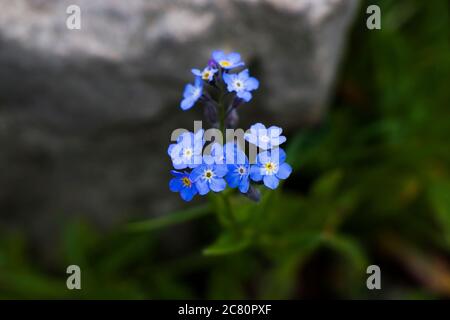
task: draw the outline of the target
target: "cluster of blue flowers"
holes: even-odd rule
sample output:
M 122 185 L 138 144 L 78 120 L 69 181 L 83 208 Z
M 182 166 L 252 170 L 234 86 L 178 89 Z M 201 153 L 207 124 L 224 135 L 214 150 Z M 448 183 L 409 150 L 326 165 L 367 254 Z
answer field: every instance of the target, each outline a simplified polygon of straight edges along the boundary
M 217 193 L 223 191 L 228 187 L 235 188 L 255 201 L 259 201 L 259 191 L 253 185 L 262 184 L 271 189 L 277 189 L 280 180 L 287 179 L 293 170 L 286 161 L 286 154 L 279 146 L 286 141 L 286 137 L 282 136 L 282 129 L 275 126 L 267 128 L 262 123 L 256 123 L 245 133 L 244 138 L 247 142 L 255 146 L 261 151 L 251 162 L 245 153 L 236 141 L 228 142 L 223 145 L 215 142 L 205 148 L 205 132 L 202 128 L 196 132 L 186 132 L 180 135 L 175 143 L 169 146 L 168 153 L 173 162 L 172 178 L 169 185 L 171 191 L 180 193 L 181 198 L 186 201 L 191 201 L 196 194 L 205 195 L 212 191 Z M 206 67 L 202 69 L 192 69 L 195 79 L 194 83 L 186 85 L 180 106 L 181 110 L 188 110 L 201 101 L 204 105 L 206 118 L 213 127 L 220 128 L 223 132 L 228 128 L 235 128 L 237 124 L 237 108 L 252 99 L 252 92 L 260 86 L 258 80 L 250 75 L 238 53 L 231 53 L 227 54 L 222 51 L 214 51 Z

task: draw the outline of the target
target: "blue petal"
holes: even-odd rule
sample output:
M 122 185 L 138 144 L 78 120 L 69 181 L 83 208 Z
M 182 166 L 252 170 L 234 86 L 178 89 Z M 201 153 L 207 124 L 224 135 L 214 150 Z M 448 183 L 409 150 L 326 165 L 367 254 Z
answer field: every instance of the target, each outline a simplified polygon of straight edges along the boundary
M 221 50 L 216 50 L 212 52 L 212 58 L 217 62 L 218 62 L 224 58 L 225 56 L 224 52 Z
M 227 165 L 223 164 L 219 164 L 215 166 L 214 171 L 215 175 L 221 178 L 225 176 L 228 172 L 228 170 Z
M 275 189 L 277 188 L 279 184 L 279 180 L 273 175 L 267 175 L 263 177 L 264 184 L 265 186 L 271 189 Z
M 203 163 L 202 158 L 202 156 L 200 155 L 195 155 L 192 159 L 190 165 L 189 163 L 189 168 L 191 168 L 192 169 L 197 167 Z
M 271 138 L 270 142 L 273 148 L 274 147 L 278 146 L 280 145 L 286 141 L 286 137 L 284 136 L 279 136 Z
M 220 144 L 215 142 L 210 145 L 210 155 L 214 158 L 215 162 L 215 163 L 222 164 L 223 164 L 224 154 L 223 146 Z
M 255 78 L 253 77 L 249 77 L 245 82 L 245 88 L 250 91 L 258 89 L 259 85 L 259 81 Z
M 254 131 L 256 135 L 258 132 L 258 131 L 262 130 L 266 130 L 266 127 L 261 123 L 257 123 L 255 124 L 250 127 L 251 131 Z
M 210 186 L 211 190 L 215 192 L 219 192 L 223 191 L 226 187 L 226 183 L 224 179 L 220 178 L 212 178 L 210 182 Z
M 204 135 L 204 129 L 200 129 L 194 134 L 193 139 L 194 137 L 194 146 L 197 148 L 202 148 L 205 142 Z
M 246 102 L 249 102 L 251 100 L 252 96 L 252 94 L 250 92 L 246 91 L 239 91 L 237 94 L 238 97 L 242 99 Z
M 237 146 L 236 153 L 236 164 L 241 165 L 245 165 L 249 163 L 249 161 L 247 157 L 243 151 L 238 147 Z
M 196 101 L 191 98 L 187 98 L 181 101 L 180 108 L 185 111 L 188 110 L 193 107 L 193 106 L 195 102 Z
M 173 166 L 176 170 L 180 170 L 185 169 L 188 167 L 186 164 L 181 162 L 182 163 L 175 163 L 173 160 L 172 163 L 173 161 Z
M 180 147 L 185 148 L 192 148 L 193 146 L 194 136 L 192 132 L 186 132 L 181 135 L 181 138 L 179 142 Z M 178 151 L 181 153 L 182 150 Z
M 178 192 L 183 188 L 183 184 L 181 179 L 179 178 L 172 178 L 169 183 L 169 187 L 172 192 Z
M 264 164 L 269 161 L 271 160 L 271 155 L 270 151 L 263 151 L 257 155 L 257 162 L 260 164 Z
M 203 173 L 203 172 L 205 169 L 205 165 L 201 165 L 192 170 L 189 177 L 191 180 L 191 181 L 195 182 L 201 179 L 199 179 Z
M 223 146 L 225 164 L 233 165 L 236 161 L 236 149 L 237 151 L 236 144 L 233 142 L 228 142 L 230 143 L 226 143 L 224 147 Z
M 192 69 L 191 72 L 196 76 L 201 76 L 202 74 L 202 72 L 198 69 Z
M 193 187 L 187 188 L 187 187 L 182 189 L 180 193 L 181 198 L 185 201 L 191 201 L 196 194 L 197 194 L 197 190 L 195 186 L 191 186 Z
M 241 59 L 241 57 L 239 53 L 233 52 L 229 54 L 228 53 L 227 59 L 231 62 L 232 62 L 233 65 L 239 63 Z
M 286 158 L 286 152 L 281 148 L 276 148 L 272 150 L 273 154 L 274 152 L 278 152 L 279 164 L 280 162 L 280 164 L 285 162 Z
M 237 188 L 240 183 L 240 178 L 239 174 L 232 172 L 234 173 L 229 173 L 225 178 L 228 184 L 231 188 Z
M 170 157 L 172 157 L 172 153 L 173 149 L 176 145 L 177 144 L 170 144 L 168 148 L 168 151 L 167 152 Z
M 250 178 L 254 181 L 258 182 L 262 180 L 263 178 L 263 176 L 261 174 L 261 167 L 257 165 L 252 165 L 250 168 Z
M 282 166 L 281 164 L 276 175 L 279 179 L 287 179 L 290 175 L 292 171 L 292 167 L 288 164 L 287 163 L 283 163 Z
M 202 195 L 207 195 L 205 194 L 209 193 L 210 189 L 207 182 L 206 181 L 202 179 L 198 179 L 198 180 L 195 184 L 195 185 L 197 189 L 199 194 Z
M 187 84 L 185 87 L 183 94 L 183 98 L 188 98 L 192 96 L 193 94 L 194 89 L 195 91 L 195 87 L 191 84 Z
M 250 70 L 246 69 L 244 70 L 237 75 L 238 79 L 239 79 L 245 83 L 249 77 L 249 71 Z
M 279 148 L 280 147 L 276 147 L 272 149 L 267 151 L 267 159 L 266 157 L 265 159 L 266 155 L 262 155 L 262 153 L 260 154 L 261 156 L 258 161 L 262 161 L 259 163 L 265 163 L 269 161 L 271 161 L 280 164 L 284 163 L 286 158 L 286 154 L 283 149 Z
M 208 165 L 212 165 L 214 164 L 216 160 L 215 157 L 214 157 L 210 155 L 204 155 L 203 158 L 203 162 Z
M 249 189 L 250 184 L 249 181 L 248 177 L 245 178 L 244 177 L 239 185 L 239 189 L 241 193 L 247 193 Z
M 201 77 L 199 76 L 198 75 L 195 79 L 195 87 L 199 88 L 203 88 L 203 81 Z
M 184 132 L 180 133 L 180 134 L 177 139 L 177 143 L 178 143 L 182 142 L 185 137 L 185 136 L 190 134 L 189 131 L 188 131 L 184 129 L 180 129 Z
M 245 133 L 244 138 L 244 139 L 248 141 L 249 143 L 254 144 L 256 145 L 257 141 L 257 136 L 255 134 L 251 133 Z
M 281 135 L 282 131 L 282 128 L 276 126 L 272 126 L 267 129 L 269 134 L 269 136 L 273 137 Z
M 185 173 L 174 170 L 171 170 L 171 174 L 176 177 L 180 177 L 181 179 L 181 177 L 186 175 Z
M 233 75 L 226 73 L 223 74 L 223 78 L 224 82 L 228 85 L 228 88 L 232 83 L 233 79 Z

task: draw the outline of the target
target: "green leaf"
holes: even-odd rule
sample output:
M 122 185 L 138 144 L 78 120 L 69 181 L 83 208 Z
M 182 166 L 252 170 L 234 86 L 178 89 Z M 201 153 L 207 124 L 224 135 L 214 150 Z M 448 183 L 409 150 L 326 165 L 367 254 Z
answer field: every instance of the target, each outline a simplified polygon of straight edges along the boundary
M 328 197 L 334 193 L 342 179 L 343 175 L 342 170 L 336 169 L 321 176 L 314 184 L 312 192 L 314 196 L 319 197 Z
M 429 199 L 436 217 L 442 228 L 445 232 L 445 237 L 450 245 L 450 183 L 441 179 L 434 181 L 428 191 L 428 195 Z
M 151 231 L 173 225 L 185 222 L 191 220 L 199 218 L 212 213 L 213 212 L 208 205 L 203 205 L 184 210 L 178 211 L 156 218 L 145 221 L 132 223 L 128 224 L 126 229 L 131 232 L 146 232 Z
M 368 260 L 364 251 L 357 241 L 352 238 L 348 236 L 340 235 L 328 235 L 323 238 L 323 243 L 337 252 L 342 254 L 345 257 L 349 259 L 355 269 L 360 270 L 364 269 L 368 264 Z
M 240 235 L 231 232 L 229 233 L 223 233 L 214 243 L 203 250 L 203 255 L 224 255 L 238 252 L 244 250 L 250 244 L 250 240 L 247 238 L 245 238 Z
M 65 228 L 63 236 L 62 249 L 65 259 L 65 263 L 70 264 L 76 264 L 87 268 L 88 262 L 88 253 L 98 244 L 98 240 L 95 232 L 88 223 L 81 220 L 74 220 L 69 222 Z

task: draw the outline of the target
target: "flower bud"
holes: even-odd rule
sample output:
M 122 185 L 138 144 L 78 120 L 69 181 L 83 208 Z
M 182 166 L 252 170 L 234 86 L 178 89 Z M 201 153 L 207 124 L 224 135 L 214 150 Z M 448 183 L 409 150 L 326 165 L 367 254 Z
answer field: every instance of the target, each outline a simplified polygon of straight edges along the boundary
M 225 120 L 225 124 L 226 128 L 231 128 L 233 129 L 237 127 L 239 121 L 239 117 L 237 112 L 236 109 L 232 109 L 228 114 Z
M 206 119 L 211 125 L 211 126 L 216 127 L 218 123 L 218 114 L 217 109 L 213 101 L 209 100 L 211 101 L 205 101 L 204 106 L 204 115 Z
M 246 102 L 242 99 L 236 96 L 235 96 L 232 102 L 231 107 L 232 109 L 236 109 L 241 106 L 241 105 L 245 103 Z
M 259 190 L 252 185 L 250 185 L 250 187 L 248 191 L 245 195 L 247 197 L 251 200 L 256 201 L 254 202 L 259 202 L 261 198 L 261 194 Z
M 209 58 L 208 65 L 209 67 L 213 68 L 218 69 L 219 65 L 218 64 L 215 60 L 211 58 L 210 60 Z

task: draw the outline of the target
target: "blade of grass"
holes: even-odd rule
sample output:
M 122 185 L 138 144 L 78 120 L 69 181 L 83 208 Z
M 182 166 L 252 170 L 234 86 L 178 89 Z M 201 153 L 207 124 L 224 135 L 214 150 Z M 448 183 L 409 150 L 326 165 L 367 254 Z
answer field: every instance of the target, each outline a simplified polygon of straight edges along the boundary
M 138 232 L 151 231 L 173 225 L 181 223 L 201 217 L 212 213 L 213 212 L 208 204 L 203 205 L 183 210 L 173 212 L 160 217 L 144 221 L 137 222 L 131 223 L 127 225 L 126 230 L 130 232 Z

